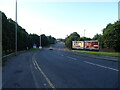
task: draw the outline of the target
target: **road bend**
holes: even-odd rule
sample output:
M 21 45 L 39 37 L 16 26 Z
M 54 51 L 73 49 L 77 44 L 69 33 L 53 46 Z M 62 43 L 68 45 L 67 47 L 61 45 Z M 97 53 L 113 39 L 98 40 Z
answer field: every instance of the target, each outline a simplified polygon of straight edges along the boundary
M 60 88 L 118 88 L 118 77 L 119 71 L 118 67 L 119 63 L 106 60 L 102 60 L 102 58 L 94 58 L 81 55 L 78 55 L 73 52 L 68 51 L 65 47 L 64 43 L 60 42 L 52 46 L 53 50 L 49 50 L 49 48 L 43 48 L 42 50 L 28 51 L 24 53 L 17 56 L 13 57 L 8 60 L 7 61 L 3 67 L 3 88 L 53 88 L 51 89 Z

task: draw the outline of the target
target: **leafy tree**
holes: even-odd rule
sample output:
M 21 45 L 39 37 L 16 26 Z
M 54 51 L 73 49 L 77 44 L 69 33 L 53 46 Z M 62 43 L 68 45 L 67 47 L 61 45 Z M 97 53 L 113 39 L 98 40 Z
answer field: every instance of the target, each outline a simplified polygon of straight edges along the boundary
M 7 19 L 6 15 L 3 13 L 2 14 L 2 37 L 3 35 L 2 39 L 2 43 L 3 51 L 2 49 L 3 55 L 6 54 L 10 53 L 15 51 L 15 28 L 16 22 L 11 19 Z M 17 24 L 17 40 L 18 50 L 26 50 L 28 46 L 29 49 L 33 47 L 33 44 L 36 44 L 38 48 L 40 44 L 40 37 L 36 34 L 28 34 L 25 29 L 24 29 L 20 26 Z M 54 37 L 50 36 L 45 36 L 45 34 L 43 34 L 42 36 L 41 34 L 42 40 L 42 46 L 45 46 L 49 44 L 54 44 L 54 43 L 56 39 Z
M 81 37 L 77 40 L 80 41 L 91 40 L 91 38 L 85 37 Z
M 47 36 L 49 43 L 50 44 L 54 44 L 56 39 L 55 38 L 51 36 Z
M 28 40 L 29 42 L 28 47 L 31 48 L 32 48 L 34 43 L 35 45 L 36 43 L 37 47 L 39 47 L 39 43 L 40 41 L 39 36 L 35 34 L 30 34 Z
M 93 40 L 98 40 L 101 36 L 101 34 L 96 33 L 98 34 L 94 35 Z
M 119 48 L 120 42 L 120 37 L 119 39 L 120 35 L 120 21 L 118 21 L 113 24 L 108 24 L 104 30 L 103 31 L 103 39 L 104 47 L 107 48 L 111 48 L 116 50 L 114 51 L 120 51 L 120 46 Z
M 102 48 L 114 49 L 115 51 L 120 52 L 120 45 L 119 47 L 120 43 L 120 21 L 118 21 L 113 24 L 109 23 L 106 27 L 106 28 L 103 29 L 103 34 L 101 35 L 102 34 L 97 34 L 92 38 L 95 40 L 99 40 L 100 46 Z
M 41 38 L 42 46 L 45 46 L 49 44 L 49 42 L 47 36 L 44 34 L 41 35 L 42 40 Z
M 80 35 L 76 32 L 71 33 L 68 37 L 67 36 L 65 40 L 65 44 L 70 50 L 72 47 L 72 41 L 77 41 L 80 37 Z

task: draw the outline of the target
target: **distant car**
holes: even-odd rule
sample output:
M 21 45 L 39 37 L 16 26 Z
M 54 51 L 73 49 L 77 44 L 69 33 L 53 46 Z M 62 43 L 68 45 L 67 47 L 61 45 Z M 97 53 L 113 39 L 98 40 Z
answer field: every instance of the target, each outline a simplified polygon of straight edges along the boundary
M 52 46 L 51 48 L 50 46 L 49 50 L 53 50 Z

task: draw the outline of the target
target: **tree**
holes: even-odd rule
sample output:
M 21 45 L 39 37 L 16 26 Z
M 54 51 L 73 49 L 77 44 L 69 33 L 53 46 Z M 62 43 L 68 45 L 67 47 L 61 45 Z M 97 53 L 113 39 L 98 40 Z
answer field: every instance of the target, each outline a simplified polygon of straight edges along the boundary
M 49 43 L 47 36 L 44 34 L 41 35 L 42 41 L 41 39 L 42 45 L 43 46 L 47 46 Z
M 80 35 L 76 32 L 71 33 L 69 36 L 66 37 L 65 41 L 65 45 L 70 49 L 72 49 L 72 41 L 77 41 L 80 37 Z
M 98 34 L 94 35 L 95 36 L 91 39 L 95 40 L 98 40 L 101 36 L 101 34 L 96 33 Z
M 2 44 L 3 50 L 2 48 L 3 55 L 10 53 L 15 51 L 15 28 L 16 22 L 11 19 L 7 19 L 6 15 L 3 13 L 2 14 L 2 37 L 3 35 L 2 40 Z M 40 44 L 40 37 L 36 34 L 28 34 L 25 29 L 21 27 L 21 26 L 17 24 L 17 39 L 18 51 L 22 50 L 26 50 L 28 46 L 29 49 L 33 47 L 33 44 L 36 44 L 38 48 Z M 56 39 L 54 37 L 50 36 L 49 38 L 43 34 L 42 36 L 41 34 L 42 40 L 42 46 L 45 46 L 50 44 L 54 44 L 54 43 Z
M 120 37 L 119 39 L 120 35 L 120 21 L 118 21 L 113 24 L 108 24 L 106 27 L 103 31 L 103 35 L 104 41 L 103 40 L 104 46 L 104 47 L 109 48 L 115 49 L 115 51 L 120 51 L 120 46 L 119 48 L 120 42 Z
M 103 35 L 99 34 L 96 35 L 92 38 L 96 40 L 97 38 L 100 43 L 100 47 L 104 48 L 113 49 L 118 52 L 120 52 L 120 45 L 119 47 L 120 43 L 120 37 L 119 39 L 120 35 L 120 21 L 118 21 L 113 24 L 109 23 L 106 27 L 106 28 L 103 29 L 103 34 L 101 34 Z
M 90 39 L 92 38 L 85 37 L 81 37 L 77 40 L 80 41 L 92 40 Z
M 51 36 L 47 36 L 49 44 L 54 44 L 56 40 L 55 38 L 50 35 Z

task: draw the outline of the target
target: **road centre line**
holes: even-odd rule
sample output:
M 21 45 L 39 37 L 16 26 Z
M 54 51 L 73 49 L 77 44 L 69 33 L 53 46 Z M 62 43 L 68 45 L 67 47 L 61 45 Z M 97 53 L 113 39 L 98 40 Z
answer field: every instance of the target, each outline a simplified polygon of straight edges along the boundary
M 36 52 L 32 57 L 32 61 L 35 67 L 41 72 L 43 76 L 46 80 L 48 84 L 49 84 L 52 89 L 53 87 L 53 90 L 55 90 L 55 87 L 54 86 L 47 77 L 42 70 L 35 59 Z M 35 82 L 36 85 L 36 87 L 38 87 L 38 83 L 36 82 Z M 36 80 L 35 76 L 34 79 L 36 81 Z M 32 73 L 33 74 L 33 70 Z M 33 76 L 34 76 L 34 75 L 33 75 Z
M 36 60 L 35 59 L 35 63 L 38 69 L 42 74 L 50 86 L 51 88 L 55 89 L 55 87 L 54 86 L 45 74 L 42 70 L 38 64 Z
M 98 64 L 86 61 L 82 61 L 85 63 L 97 66 L 104 68 L 111 69 L 109 70 L 120 71 L 117 69 L 105 66 Z M 67 56 L 67 58 L 73 59 L 74 60 L 78 60 L 75 58 Z
M 32 55 L 32 60 L 29 61 L 31 61 L 30 64 L 31 71 L 33 78 L 36 88 L 40 88 L 37 82 L 37 80 L 34 74 L 34 71 L 32 69 L 32 62 L 34 59 Z
M 35 63 L 33 59 L 32 61 L 35 67 Z
M 75 58 L 67 56 L 67 58 L 73 59 L 74 60 L 78 60 Z
M 32 60 L 33 63 L 35 67 L 36 70 L 37 68 L 35 64 L 34 60 Z
M 108 67 L 101 65 L 93 63 L 87 61 L 83 61 L 86 63 L 97 66 L 104 68 L 110 69 L 116 71 L 120 71 L 117 69 L 113 69 L 115 68 Z

